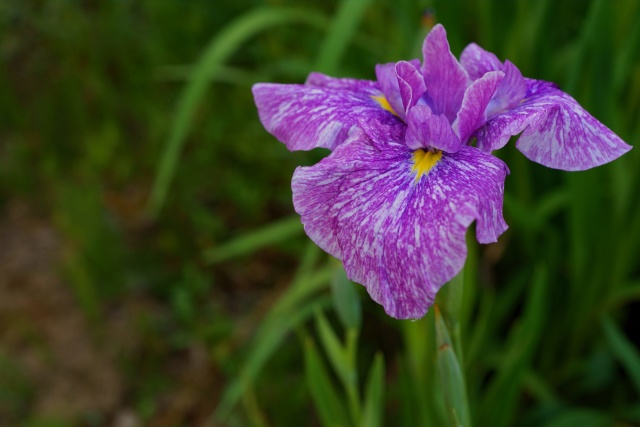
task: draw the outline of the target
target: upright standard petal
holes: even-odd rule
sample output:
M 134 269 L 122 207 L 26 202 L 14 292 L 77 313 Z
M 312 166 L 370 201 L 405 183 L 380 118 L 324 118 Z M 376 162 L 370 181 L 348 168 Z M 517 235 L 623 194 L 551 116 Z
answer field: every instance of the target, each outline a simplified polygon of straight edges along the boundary
M 463 51 L 461 55 L 461 63 L 473 81 L 479 79 L 487 73 L 493 71 L 500 71 L 504 72 L 505 76 L 488 105 L 486 112 L 486 117 L 489 118 L 513 108 L 519 104 L 525 96 L 527 90 L 527 86 L 524 78 L 519 70 L 514 64 L 507 60 L 502 64 L 496 55 L 483 49 L 475 43 L 470 43 Z
M 465 47 L 460 56 L 460 63 L 467 72 L 469 76 L 472 80 L 476 80 L 482 77 L 486 73 L 490 71 L 497 71 L 502 69 L 502 63 L 495 54 L 492 53 L 485 50 L 475 43 L 471 43 Z
M 584 170 L 610 162 L 630 150 L 631 146 L 627 145 L 618 136 L 583 109 L 572 97 L 560 90 L 552 83 L 527 79 L 527 97 L 518 107 L 496 116 L 488 121 L 485 126 L 477 131 L 478 147 L 486 151 L 498 149 L 504 146 L 511 136 L 522 133 L 516 144 L 517 148 L 529 159 L 548 167 L 571 171 Z
M 381 90 L 385 98 L 394 112 L 402 119 L 404 120 L 405 116 L 405 109 L 403 103 L 396 72 L 396 63 L 390 62 L 391 63 L 377 64 L 375 68 L 376 77 Z
M 502 215 L 503 182 L 508 169 L 499 159 L 471 147 L 462 147 L 457 153 L 443 156 L 430 171 L 417 179 L 412 170 L 412 153 L 403 143 L 390 141 L 386 144 L 374 144 L 364 132 L 354 131 L 352 138 L 315 166 L 297 168 L 292 183 L 294 205 L 310 238 L 326 251 L 343 261 L 348 277 L 365 286 L 374 300 L 382 304 L 388 314 L 397 318 L 420 318 L 434 301 L 438 289 L 457 274 L 463 267 L 466 255 L 465 232 L 472 221 L 477 220 L 477 236 L 481 242 L 494 241 L 506 228 Z
M 315 85 L 281 84 L 271 84 L 263 83 L 254 85 L 252 90 L 260 119 L 265 128 L 286 145 L 289 150 L 310 150 L 317 147 L 332 149 L 345 141 L 350 131 L 361 118 L 373 119 L 385 122 L 398 120 L 390 110 L 386 108 L 384 97 L 377 83 L 365 80 L 347 79 L 333 79 L 315 72 L 308 80 Z
M 467 73 L 450 50 L 444 27 L 438 23 L 427 36 L 423 45 L 424 62 L 421 69 L 427 88 L 426 101 L 435 114 L 444 114 L 452 124 L 461 105 L 465 90 L 471 82 Z
M 492 71 L 486 73 L 480 78 L 472 83 L 465 92 L 461 108 L 457 115 L 457 119 L 454 124 L 454 128 L 462 143 L 466 143 L 469 137 L 481 126 L 485 123 L 487 116 L 486 110 L 499 85 L 505 76 L 504 72 L 498 71 Z
M 413 64 L 406 61 L 399 61 L 395 67 L 395 71 L 401 96 L 403 108 L 403 112 L 405 117 L 407 112 L 416 105 L 426 90 L 424 79 L 418 68 Z

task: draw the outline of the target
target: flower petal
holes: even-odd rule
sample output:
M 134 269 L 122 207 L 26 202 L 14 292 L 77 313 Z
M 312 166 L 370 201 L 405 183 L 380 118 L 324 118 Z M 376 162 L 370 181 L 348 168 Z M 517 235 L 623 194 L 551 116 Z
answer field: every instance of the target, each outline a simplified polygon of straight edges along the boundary
M 419 105 L 411 109 L 407 116 L 408 127 L 406 134 L 406 144 L 412 150 L 416 150 L 422 148 L 433 148 L 451 153 L 458 151 L 461 145 L 461 141 L 453 130 L 450 123 L 444 115 L 433 115 L 429 107 L 425 105 Z
M 382 92 L 390 105 L 396 114 L 403 119 L 405 118 L 405 109 L 403 103 L 396 72 L 396 63 L 390 62 L 391 63 L 377 64 L 375 68 L 376 77 Z
M 482 77 L 486 73 L 490 71 L 495 71 L 502 70 L 502 64 L 495 54 L 492 53 L 485 50 L 475 43 L 471 43 L 463 50 L 460 56 L 460 62 L 462 66 L 467 72 L 469 76 L 472 80 L 476 80 Z
M 252 89 L 261 122 L 267 130 L 286 145 L 289 150 L 310 150 L 317 147 L 333 149 L 347 138 L 350 130 L 357 125 L 359 119 L 375 119 L 383 122 L 399 120 L 373 98 L 383 96 L 375 82 L 353 79 L 334 79 L 315 73 L 308 79 L 316 86 L 292 84 L 273 84 L 263 83 L 254 85 Z
M 504 72 L 505 76 L 498 86 L 496 92 L 487 106 L 486 117 L 490 118 L 498 114 L 516 107 L 525 97 L 527 89 L 527 85 L 525 80 L 518 68 L 507 59 L 500 70 Z
M 418 68 L 414 65 L 406 61 L 399 61 L 395 67 L 395 71 L 402 101 L 403 109 L 405 116 L 409 109 L 415 106 L 426 90 L 424 79 Z
M 502 64 L 496 55 L 483 49 L 475 43 L 470 43 L 463 51 L 461 55 L 460 61 L 462 65 L 468 73 L 472 80 L 476 80 L 482 77 L 485 73 L 493 71 L 501 71 L 505 73 L 505 78 L 501 81 L 495 94 L 487 107 L 487 112 L 486 116 L 489 118 L 517 106 L 525 96 L 527 88 L 525 80 L 518 68 L 512 63 L 507 60 Z
M 491 118 L 476 134 L 478 138 L 478 147 L 486 151 L 498 149 L 504 146 L 511 136 L 523 132 L 516 144 L 527 158 L 548 167 L 565 170 L 584 170 L 610 162 L 632 148 L 580 106 L 572 97 L 560 90 L 552 83 L 527 79 L 527 97 L 517 108 Z
M 348 142 L 342 145 L 315 166 L 297 168 L 292 183 L 294 205 L 310 238 L 326 251 L 343 261 L 348 277 L 366 287 L 372 298 L 384 306 L 386 313 L 397 318 L 418 318 L 424 315 L 433 302 L 439 288 L 462 269 L 466 256 L 465 231 L 473 220 L 477 220 L 477 236 L 481 242 L 494 241 L 506 228 L 502 215 L 503 182 L 508 169 L 499 159 L 471 147 L 464 146 L 456 154 L 446 155 L 428 172 L 417 181 L 412 171 L 411 151 L 400 143 L 389 143 L 381 150 L 373 145 L 364 133 L 356 130 Z
M 476 80 L 469 86 L 465 92 L 461 108 L 457 115 L 457 120 L 453 125 L 462 143 L 466 143 L 469 137 L 481 126 L 485 123 L 487 117 L 486 112 L 488 105 L 505 75 L 502 71 L 493 71 L 485 73 L 484 76 Z
M 379 91 L 380 87 L 375 81 L 350 78 L 338 78 L 329 76 L 319 72 L 312 72 L 308 75 L 304 84 L 308 86 L 315 86 L 327 88 L 347 90 L 348 91 L 358 91 L 362 90 L 375 91 Z
M 465 90 L 470 83 L 467 73 L 450 51 L 444 27 L 438 23 L 426 37 L 423 46 L 424 62 L 421 69 L 424 76 L 427 89 L 426 99 L 427 103 L 435 114 L 444 114 L 451 123 L 455 120 L 456 114 L 460 108 Z

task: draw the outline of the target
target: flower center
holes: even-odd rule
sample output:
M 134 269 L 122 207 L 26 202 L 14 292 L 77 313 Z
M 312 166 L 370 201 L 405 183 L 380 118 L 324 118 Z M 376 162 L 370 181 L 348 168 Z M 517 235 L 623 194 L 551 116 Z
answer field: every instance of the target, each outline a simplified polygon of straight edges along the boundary
M 418 181 L 422 175 L 427 174 L 430 170 L 442 157 L 442 152 L 439 150 L 432 151 L 423 149 L 419 149 L 413 152 L 412 160 L 413 160 L 412 172 L 415 172 L 416 174 L 415 180 Z
M 398 116 L 391 106 L 388 101 L 384 95 L 379 95 L 381 96 L 371 96 L 371 98 L 379 104 L 384 110 L 388 111 L 397 116 Z

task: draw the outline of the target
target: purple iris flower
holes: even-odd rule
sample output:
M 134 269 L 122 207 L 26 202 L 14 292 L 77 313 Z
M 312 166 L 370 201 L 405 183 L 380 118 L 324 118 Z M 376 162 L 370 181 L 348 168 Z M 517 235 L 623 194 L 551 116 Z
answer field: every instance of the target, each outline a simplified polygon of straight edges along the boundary
M 377 81 L 333 78 L 313 72 L 304 85 L 258 84 L 252 89 L 262 124 L 291 150 L 307 150 L 322 146 L 333 152 L 313 167 L 297 167 L 292 180 L 293 202 L 309 237 L 324 250 L 342 261 L 349 279 L 364 285 L 373 299 L 383 305 L 388 314 L 397 318 L 420 318 L 433 303 L 438 289 L 462 270 L 466 256 L 465 231 L 476 220 L 476 237 L 480 243 L 495 242 L 507 227 L 502 215 L 504 180 L 509 172 L 507 166 L 489 152 L 503 146 L 511 136 L 523 132 L 518 146 L 531 160 L 562 169 L 586 169 L 612 160 L 631 148 L 552 84 L 523 78 L 517 68 L 507 60 L 503 65 L 495 56 L 472 44 L 464 50 L 461 65 L 450 51 L 444 28 L 438 24 L 428 35 L 423 45 L 424 63 L 417 60 L 378 65 L 376 71 Z M 468 144 L 475 135 L 479 144 L 477 148 Z

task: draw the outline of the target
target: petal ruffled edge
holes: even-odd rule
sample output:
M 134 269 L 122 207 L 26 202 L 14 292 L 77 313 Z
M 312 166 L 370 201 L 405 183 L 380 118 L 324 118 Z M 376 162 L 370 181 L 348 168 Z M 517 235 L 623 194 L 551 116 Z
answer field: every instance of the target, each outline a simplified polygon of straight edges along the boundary
M 551 168 L 570 171 L 586 170 L 614 160 L 632 148 L 612 131 L 582 108 L 575 99 L 549 82 L 527 79 L 527 97 L 522 104 L 510 111 L 496 116 L 475 134 L 478 138 L 478 147 L 486 151 L 491 151 L 503 147 L 511 136 L 522 133 L 515 146 L 530 160 Z
M 326 251 L 342 260 L 349 278 L 364 285 L 373 299 L 382 305 L 390 316 L 403 319 L 422 317 L 432 304 L 439 288 L 462 270 L 466 256 L 465 232 L 472 221 L 477 220 L 476 235 L 482 243 L 493 242 L 507 227 L 502 216 L 504 180 L 509 169 L 499 159 L 471 147 L 462 147 L 459 152 L 443 157 L 429 172 L 416 181 L 411 171 L 411 153 L 402 143 L 389 144 L 381 151 L 361 132 L 356 131 L 347 143 L 341 146 L 315 166 L 297 168 L 292 181 L 294 205 L 310 238 Z
M 358 124 L 359 120 L 375 120 L 385 123 L 399 120 L 392 113 L 384 109 L 375 98 L 383 96 L 375 82 L 352 79 L 334 79 L 314 72 L 309 79 L 314 85 L 260 83 L 253 86 L 252 90 L 261 122 L 266 129 L 287 146 L 288 150 L 309 150 L 319 147 L 333 149 L 347 139 L 351 130 Z
M 485 50 L 475 43 L 469 43 L 463 50 L 460 56 L 460 62 L 462 66 L 467 72 L 469 76 L 472 80 L 476 80 L 482 77 L 486 73 L 490 71 L 497 71 L 502 69 L 502 64 L 496 55 Z

